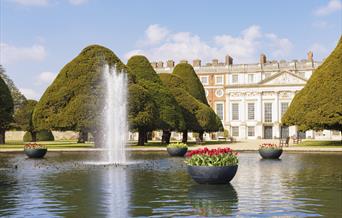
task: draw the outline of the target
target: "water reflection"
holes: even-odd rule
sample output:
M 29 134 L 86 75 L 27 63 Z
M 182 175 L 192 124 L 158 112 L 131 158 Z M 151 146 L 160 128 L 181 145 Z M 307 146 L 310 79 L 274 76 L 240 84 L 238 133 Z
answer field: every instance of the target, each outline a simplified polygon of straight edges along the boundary
M 215 216 L 219 216 L 223 214 L 226 215 L 230 215 L 238 209 L 238 196 L 236 191 L 232 185 L 194 185 L 189 188 L 188 198 L 192 206 L 195 210 L 196 214 L 200 216 L 208 216 L 210 217 Z
M 189 176 L 182 158 L 170 158 L 164 153 L 133 153 L 130 158 L 138 163 L 124 167 L 86 165 L 81 163 L 94 160 L 94 155 L 65 153 L 49 153 L 45 160 L 31 160 L 22 155 L 0 155 L 0 216 L 19 217 L 129 217 L 150 216 L 161 217 L 170 216 L 199 216 L 203 217 L 222 216 L 258 216 L 262 215 L 273 216 L 317 216 L 342 217 L 342 155 L 328 154 L 306 154 L 284 153 L 281 161 L 260 160 L 258 153 L 240 153 L 240 160 L 239 169 L 231 185 L 215 186 L 197 185 Z

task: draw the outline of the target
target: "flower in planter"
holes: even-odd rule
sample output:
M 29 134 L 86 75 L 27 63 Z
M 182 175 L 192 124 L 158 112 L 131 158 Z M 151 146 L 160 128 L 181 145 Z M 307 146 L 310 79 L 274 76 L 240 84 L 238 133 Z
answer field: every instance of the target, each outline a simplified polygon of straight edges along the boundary
M 209 149 L 206 147 L 202 149 L 198 149 L 190 151 L 186 154 L 186 158 L 185 163 L 191 166 L 234 166 L 238 164 L 238 156 L 237 158 L 238 153 L 237 152 L 233 152 L 231 148 L 225 148 Z
M 42 144 L 38 144 L 33 142 L 29 142 L 31 143 L 28 143 L 24 145 L 24 149 L 44 149 L 48 148 L 46 146 Z
M 166 147 L 169 148 L 188 148 L 188 145 L 184 143 L 171 143 Z
M 259 144 L 259 149 L 282 149 L 282 147 L 277 145 L 277 144 L 268 143 L 264 143 L 260 145 Z

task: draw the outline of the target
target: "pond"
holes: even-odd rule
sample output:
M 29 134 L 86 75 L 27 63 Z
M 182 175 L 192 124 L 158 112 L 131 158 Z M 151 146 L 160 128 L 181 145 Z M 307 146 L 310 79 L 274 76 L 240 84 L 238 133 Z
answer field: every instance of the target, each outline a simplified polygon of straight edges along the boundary
M 171 158 L 163 152 L 135 152 L 130 155 L 130 159 L 136 163 L 123 167 L 92 165 L 83 163 L 96 159 L 95 153 L 49 152 L 45 159 L 39 160 L 27 159 L 23 154 L 0 154 L 0 217 L 141 217 L 147 216 L 162 217 L 191 216 L 315 216 L 342 217 L 342 154 L 326 153 L 284 153 L 281 160 L 261 160 L 258 153 L 239 153 L 240 162 L 238 171 L 230 185 L 196 185 L 189 176 L 182 158 Z

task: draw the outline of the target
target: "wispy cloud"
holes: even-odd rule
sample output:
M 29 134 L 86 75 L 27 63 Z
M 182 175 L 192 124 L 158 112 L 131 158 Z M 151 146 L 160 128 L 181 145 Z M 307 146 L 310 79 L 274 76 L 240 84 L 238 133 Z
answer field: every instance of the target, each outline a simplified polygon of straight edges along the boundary
M 19 47 L 14 45 L 10 45 L 5 43 L 0 43 L 0 63 L 5 65 L 6 64 L 14 63 L 17 62 L 30 60 L 33 61 L 39 61 L 43 60 L 46 56 L 46 50 L 44 46 L 42 45 L 34 45 L 27 47 Z
M 24 94 L 24 96 L 28 99 L 32 99 L 39 100 L 40 96 L 40 94 L 34 90 L 30 88 L 19 88 L 20 92 Z
M 34 6 L 38 7 L 47 6 L 55 2 L 58 2 L 58 0 L 8 0 L 10 1 L 17 4 L 24 6 Z M 83 4 L 89 1 L 87 0 L 64 0 L 64 2 L 66 2 L 72 5 L 78 6 Z
M 48 72 L 44 72 L 40 73 L 37 77 L 37 83 L 38 85 L 47 84 L 51 84 L 53 80 L 54 80 L 57 75 L 56 73 Z
M 146 29 L 144 38 L 139 40 L 137 48 L 126 53 L 125 58 L 128 59 L 133 55 L 138 54 L 145 54 L 151 61 L 156 60 L 164 60 L 171 59 L 176 60 L 187 59 L 189 60 L 199 58 L 205 61 L 208 61 L 214 58 L 222 58 L 228 54 L 234 58 L 235 62 L 243 63 L 250 62 L 257 60 L 258 53 L 265 52 L 269 52 L 273 58 L 283 58 L 290 54 L 293 47 L 292 43 L 289 39 L 281 37 L 274 33 L 263 33 L 259 25 L 253 25 L 242 31 L 239 36 L 234 36 L 227 34 L 213 36 L 210 41 L 203 41 L 199 36 L 189 32 L 173 32 L 167 28 L 156 24 L 152 24 Z
M 342 9 L 342 4 L 340 0 L 330 0 L 327 5 L 322 6 L 318 8 L 314 11 L 314 14 L 317 16 L 325 16 L 333 13 Z
M 89 0 L 69 0 L 69 3 L 73 5 L 81 5 L 87 2 Z
M 44 6 L 48 5 L 50 0 L 12 0 L 12 2 L 22 5 L 27 6 Z

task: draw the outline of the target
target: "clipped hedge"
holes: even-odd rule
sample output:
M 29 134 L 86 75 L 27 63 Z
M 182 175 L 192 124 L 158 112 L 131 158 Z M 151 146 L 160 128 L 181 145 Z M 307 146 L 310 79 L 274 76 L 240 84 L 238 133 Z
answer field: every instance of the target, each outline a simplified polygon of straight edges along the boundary
M 37 133 L 37 141 L 53 141 L 55 140 L 53 135 L 51 131 L 47 130 L 42 130 Z M 32 139 L 30 132 L 26 132 L 23 138 L 24 143 L 25 142 L 29 142 L 33 140 Z

